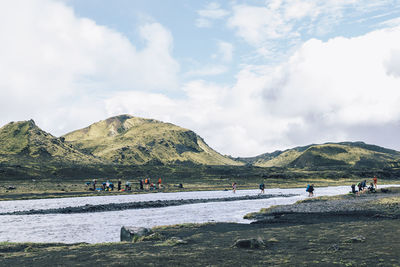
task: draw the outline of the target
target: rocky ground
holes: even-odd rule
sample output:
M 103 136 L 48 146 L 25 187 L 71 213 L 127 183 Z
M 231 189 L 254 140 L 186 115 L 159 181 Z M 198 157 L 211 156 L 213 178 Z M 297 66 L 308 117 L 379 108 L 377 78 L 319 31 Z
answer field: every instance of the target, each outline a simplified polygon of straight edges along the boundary
M 257 219 L 257 223 L 248 225 L 228 223 L 198 224 L 190 224 L 153 228 L 151 235 L 135 240 L 137 242 L 125 242 L 101 244 L 46 244 L 24 243 L 0 243 L 0 266 L 170 266 L 240 266 L 244 265 L 259 266 L 400 266 L 400 215 L 400 189 L 391 189 L 386 193 L 381 192 L 358 196 L 350 195 L 307 199 L 294 205 L 274 207 L 248 216 Z
M 271 223 L 284 222 L 288 223 L 293 222 L 299 223 L 300 221 L 304 223 L 316 221 L 327 220 L 331 221 L 335 220 L 339 221 L 378 218 L 383 218 L 400 219 L 400 209 L 399 205 L 400 199 L 400 188 L 392 188 L 390 189 L 382 189 L 375 193 L 349 194 L 341 196 L 333 197 L 310 198 L 291 205 L 284 205 L 271 207 L 260 211 L 260 212 L 246 215 L 246 218 L 256 220 L 256 223 Z

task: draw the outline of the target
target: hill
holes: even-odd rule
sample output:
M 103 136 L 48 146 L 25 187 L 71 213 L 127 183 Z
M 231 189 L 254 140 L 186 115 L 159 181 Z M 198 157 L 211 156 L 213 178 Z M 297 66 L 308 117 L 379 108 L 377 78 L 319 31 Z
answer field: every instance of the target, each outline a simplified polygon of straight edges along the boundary
M 100 121 L 82 129 L 74 131 L 63 136 L 68 144 L 72 145 L 85 153 L 90 154 L 111 162 L 122 164 L 175 164 L 190 163 L 209 165 L 243 165 L 242 162 L 235 161 L 218 153 L 208 146 L 201 137 L 192 131 L 172 124 L 151 119 L 147 119 L 125 115 L 120 115 Z
M 63 138 L 57 138 L 50 134 L 40 129 L 32 119 L 28 121 L 11 122 L 0 128 L 0 162 L 15 163 L 20 163 L 24 165 L 34 162 L 51 162 L 59 164 L 66 163 L 95 163 L 101 161 L 92 156 L 84 154 L 70 145 L 65 143 Z
M 316 144 L 290 149 L 283 151 L 276 151 L 272 153 L 267 153 L 251 158 L 239 158 L 238 160 L 246 162 L 255 166 L 264 167 L 302 168 L 307 168 L 312 169 L 338 167 L 341 168 L 345 167 L 358 168 L 391 168 L 400 166 L 400 152 L 373 145 L 366 144 L 362 142 L 342 142 L 340 143 L 334 143 Z

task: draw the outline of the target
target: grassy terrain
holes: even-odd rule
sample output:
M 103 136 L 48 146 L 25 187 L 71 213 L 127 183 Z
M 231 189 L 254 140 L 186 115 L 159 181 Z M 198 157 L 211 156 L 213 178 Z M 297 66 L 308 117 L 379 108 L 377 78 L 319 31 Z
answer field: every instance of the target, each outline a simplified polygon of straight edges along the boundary
M 83 129 L 64 135 L 66 141 L 83 151 L 112 162 L 124 164 L 144 164 L 148 162 L 170 163 L 184 161 L 190 161 L 198 164 L 217 165 L 243 165 L 243 163 L 235 161 L 227 157 L 221 155 L 209 147 L 202 138 L 192 131 L 180 127 L 172 124 L 150 119 L 146 119 L 135 117 L 128 115 L 120 115 L 93 124 Z
M 70 244 L 0 243 L 0 265 L 9 266 L 45 266 L 49 265 L 70 266 L 191 266 L 265 266 L 269 265 L 278 266 L 399 266 L 400 258 L 400 243 L 397 238 L 400 234 L 400 205 L 400 197 L 398 191 L 378 199 L 371 201 L 366 197 L 365 206 L 373 205 L 381 216 L 357 217 L 331 216 L 335 219 L 318 220 L 318 216 L 311 222 L 300 221 L 288 223 L 256 224 L 246 225 L 226 223 L 189 224 L 152 228 L 156 234 L 149 238 L 142 239 L 135 243 L 126 242 L 98 244 Z M 259 248 L 239 248 L 233 245 L 237 239 L 250 239 L 252 238 L 263 240 L 265 245 Z M 312 202 L 331 201 L 326 198 L 316 199 Z M 397 216 L 382 216 L 395 214 Z
M 63 142 L 63 140 L 55 137 L 36 126 L 33 120 L 28 121 L 18 122 L 12 122 L 0 128 L 0 163 L 9 164 L 15 162 L 19 163 L 21 165 L 29 166 L 29 163 L 42 163 L 40 164 L 51 163 L 56 164 L 62 163 L 67 164 L 84 163 L 89 164 L 102 162 L 100 160 L 93 157 L 94 156 L 87 155 Z
M 4 177 L 0 177 L 0 199 L 5 200 L 10 199 L 73 196 L 116 194 L 116 192 L 90 192 L 84 183 L 92 181 L 95 177 L 100 183 L 109 179 L 116 185 L 117 181 L 121 179 L 123 188 L 126 181 L 131 181 L 133 185 L 133 193 L 139 193 L 138 180 L 149 176 L 155 183 L 160 176 L 165 184 L 163 191 L 165 192 L 203 190 L 230 190 L 233 182 L 238 183 L 238 189 L 258 189 L 259 183 L 264 182 L 267 188 L 277 188 L 304 187 L 308 184 L 314 183 L 316 187 L 342 185 L 350 185 L 364 179 L 370 180 L 376 174 L 379 178 L 378 184 L 384 183 L 389 184 L 398 183 L 399 172 L 395 171 L 375 170 L 354 171 L 340 170 L 310 171 L 304 170 L 272 168 L 264 168 L 249 166 L 203 166 L 199 165 L 143 166 L 116 166 L 104 165 L 78 168 L 68 167 L 53 167 L 49 165 L 36 169 L 37 165 L 28 169 L 11 167 L 13 171 L 17 170 L 19 173 Z M 184 189 L 176 187 L 182 182 Z M 17 189 L 9 190 L 10 185 Z
M 369 168 L 373 167 L 380 168 L 390 168 L 400 166 L 400 153 L 396 151 L 376 146 L 365 144 L 361 142 L 345 142 L 343 143 L 331 143 L 316 145 L 311 145 L 304 147 L 300 147 L 283 151 L 279 153 L 275 152 L 275 154 L 264 154 L 254 158 L 250 162 L 256 166 L 263 167 L 286 167 L 309 168 L 317 169 L 316 168 L 333 166 L 338 167 Z

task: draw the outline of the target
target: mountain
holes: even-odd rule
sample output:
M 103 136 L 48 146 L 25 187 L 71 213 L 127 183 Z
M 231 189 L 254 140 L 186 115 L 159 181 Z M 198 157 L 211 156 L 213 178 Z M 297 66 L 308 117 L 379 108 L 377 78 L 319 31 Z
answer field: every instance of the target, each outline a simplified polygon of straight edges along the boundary
M 272 153 L 267 153 L 251 158 L 238 158 L 238 160 L 246 162 L 255 166 L 264 167 L 304 168 L 314 169 L 334 167 L 369 168 L 386 168 L 399 167 L 400 163 L 400 152 L 394 150 L 388 149 L 374 145 L 366 144 L 362 142 L 342 142 L 340 143 L 334 143 L 316 144 L 290 149 L 283 151 L 276 151 Z
M 77 148 L 83 152 L 115 163 L 126 164 L 154 164 L 191 163 L 209 165 L 243 165 L 242 162 L 235 161 L 216 152 L 207 145 L 202 138 L 192 131 L 180 127 L 172 124 L 151 119 L 147 119 L 125 115 L 120 115 L 100 121 L 82 129 L 74 131 L 63 136 L 66 142 Z
M 57 138 L 50 134 L 40 129 L 32 119 L 28 121 L 11 122 L 0 128 L 0 162 L 15 163 L 20 163 L 27 164 L 31 162 L 37 162 L 72 163 L 76 162 L 83 163 L 91 163 L 101 161 L 91 156 L 83 153 L 64 142 L 63 138 Z
M 266 153 L 252 158 L 229 158 L 218 153 L 207 145 L 202 138 L 192 131 L 172 124 L 150 119 L 139 118 L 128 115 L 120 115 L 103 120 L 82 129 L 74 131 L 58 138 L 40 129 L 33 120 L 17 122 L 12 122 L 0 128 L 0 169 L 6 167 L 13 171 L 17 170 L 16 166 L 22 166 L 28 172 L 35 170 L 45 173 L 49 170 L 56 173 L 60 170 L 72 176 L 78 165 L 81 169 L 104 172 L 103 168 L 107 169 L 122 168 L 121 172 L 127 166 L 181 164 L 191 166 L 192 164 L 209 165 L 234 166 L 275 167 L 287 169 L 307 169 L 312 170 L 335 169 L 369 169 L 400 168 L 400 152 L 385 148 L 360 142 L 349 142 L 316 144 L 270 153 Z

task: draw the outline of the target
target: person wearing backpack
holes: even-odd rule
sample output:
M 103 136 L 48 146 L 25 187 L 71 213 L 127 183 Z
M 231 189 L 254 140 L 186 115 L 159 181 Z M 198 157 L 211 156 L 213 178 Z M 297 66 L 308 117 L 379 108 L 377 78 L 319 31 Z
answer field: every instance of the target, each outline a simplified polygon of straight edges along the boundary
M 260 194 L 264 194 L 265 185 L 263 181 L 259 186 L 260 191 L 261 190 Z
M 314 188 L 314 184 L 311 184 L 310 186 L 309 184 L 306 190 L 308 193 L 309 191 L 309 197 L 313 197 Z
M 117 183 L 118 187 L 117 186 L 119 192 L 120 190 L 121 192 L 121 186 L 122 182 L 121 184 L 121 179 L 118 179 L 118 185 Z
M 355 189 L 356 185 L 354 184 L 352 184 L 351 187 L 352 190 L 351 193 L 356 194 L 358 191 Z
M 143 180 L 141 179 L 139 179 L 139 186 L 140 190 L 143 190 Z
M 359 192 L 357 193 L 361 194 L 363 189 L 362 186 L 362 182 L 358 182 L 357 185 L 357 186 L 359 190 Z

